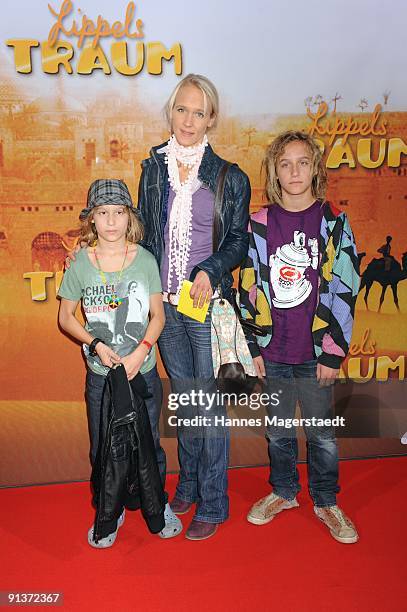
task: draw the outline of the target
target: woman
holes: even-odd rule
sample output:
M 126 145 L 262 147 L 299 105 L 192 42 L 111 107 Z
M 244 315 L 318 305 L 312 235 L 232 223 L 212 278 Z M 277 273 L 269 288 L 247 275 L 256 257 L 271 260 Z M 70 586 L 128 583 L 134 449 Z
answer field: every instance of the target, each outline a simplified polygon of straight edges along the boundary
M 240 264 L 247 252 L 248 244 L 247 226 L 250 197 L 250 186 L 248 178 L 235 164 L 228 166 L 222 198 L 215 210 L 217 183 L 225 163 L 213 150 L 207 141 L 207 132 L 216 126 L 219 108 L 218 96 L 215 86 L 204 76 L 190 74 L 180 81 L 170 97 L 165 109 L 171 137 L 168 142 L 153 148 L 148 159 L 144 160 L 139 189 L 139 208 L 145 227 L 144 246 L 154 254 L 159 265 L 162 282 L 166 323 L 159 341 L 160 352 L 175 392 L 190 391 L 198 386 L 206 392 L 215 390 L 211 349 L 211 306 L 203 324 L 177 312 L 177 306 L 181 285 L 186 278 L 193 282 L 190 294 L 195 306 L 210 302 L 217 290 L 227 297 L 233 281 L 231 270 Z M 175 496 L 171 503 L 172 510 L 179 515 L 188 512 L 192 504 L 196 503 L 194 517 L 186 533 L 187 538 L 193 540 L 205 539 L 215 534 L 218 525 L 228 518 L 227 474 L 229 445 L 229 433 L 216 427 L 210 418 L 224 409 L 221 405 L 208 410 L 208 406 L 189 406 L 183 408 L 186 416 L 205 415 L 211 424 L 200 428 L 178 428 L 179 479 Z M 218 235 L 214 249 L 214 226 Z

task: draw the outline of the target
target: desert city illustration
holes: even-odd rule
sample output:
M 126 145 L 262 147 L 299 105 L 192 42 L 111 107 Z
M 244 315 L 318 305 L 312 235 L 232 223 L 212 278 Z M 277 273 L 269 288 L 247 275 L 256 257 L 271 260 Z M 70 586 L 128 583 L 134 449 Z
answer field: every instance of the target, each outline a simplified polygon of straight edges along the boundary
M 53 413 L 52 428 L 43 435 L 53 435 L 67 426 L 63 408 L 69 406 L 80 439 L 84 437 L 82 384 L 84 369 L 79 347 L 65 337 L 57 327 L 58 303 L 56 297 L 66 255 L 76 244 L 78 237 L 78 216 L 85 203 L 88 187 L 94 179 L 106 177 L 124 179 L 136 203 L 141 160 L 148 156 L 149 148 L 166 140 L 169 135 L 162 113 L 153 111 L 138 85 L 129 79 L 126 86 L 93 95 L 84 87 L 82 96 L 71 95 L 65 81 L 56 74 L 46 93 L 34 82 L 17 75 L 7 61 L 0 61 L 0 285 L 2 297 L 3 343 L 7 350 L 6 366 L 1 374 L 3 392 L 2 403 L 11 423 L 16 423 L 16 410 L 23 405 L 31 415 L 28 420 L 32 431 L 38 426 L 39 415 Z M 328 170 L 329 182 L 328 199 L 348 214 L 357 243 L 361 265 L 362 285 L 358 299 L 353 344 L 342 374 L 351 378 L 404 379 L 407 342 L 405 320 L 407 309 L 407 240 L 403 229 L 407 220 L 407 150 L 401 151 L 397 167 L 390 167 L 388 160 L 391 138 L 407 142 L 407 113 L 386 110 L 390 92 L 386 92 L 372 105 L 362 98 L 357 108 L 349 109 L 339 93 L 326 100 L 317 94 L 304 100 L 304 113 L 295 115 L 272 115 L 222 116 L 216 131 L 210 134 L 210 142 L 219 155 L 238 164 L 249 175 L 252 187 L 251 211 L 266 204 L 261 166 L 266 147 L 281 130 L 289 129 L 309 130 L 312 117 L 324 102 L 330 116 L 362 121 L 380 104 L 380 120 L 386 124 L 385 136 L 372 139 L 371 159 L 383 154 L 383 162 L 377 168 L 365 168 L 358 158 L 356 136 L 349 136 L 347 142 L 353 161 Z M 321 138 L 329 149 L 328 136 Z M 165 103 L 154 100 L 157 109 Z

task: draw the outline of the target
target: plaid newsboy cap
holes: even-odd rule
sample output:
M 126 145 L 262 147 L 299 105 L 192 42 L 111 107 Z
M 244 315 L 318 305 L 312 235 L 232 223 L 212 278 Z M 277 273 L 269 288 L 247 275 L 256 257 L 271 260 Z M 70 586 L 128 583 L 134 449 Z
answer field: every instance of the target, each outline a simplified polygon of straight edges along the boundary
M 132 199 L 127 186 L 122 180 L 116 179 L 98 179 L 93 182 L 89 189 L 87 199 L 87 207 L 82 210 L 79 216 L 80 220 L 86 219 L 92 209 L 97 206 L 106 205 L 120 205 L 129 207 L 135 214 L 137 212 L 133 205 Z

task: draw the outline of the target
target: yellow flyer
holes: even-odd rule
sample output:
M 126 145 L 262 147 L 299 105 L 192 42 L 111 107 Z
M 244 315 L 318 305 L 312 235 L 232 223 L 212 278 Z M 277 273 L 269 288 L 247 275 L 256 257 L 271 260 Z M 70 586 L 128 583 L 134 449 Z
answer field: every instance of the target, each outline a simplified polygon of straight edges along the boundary
M 192 287 L 192 282 L 185 280 L 182 285 L 180 294 L 179 301 L 177 308 L 178 312 L 186 315 L 202 323 L 204 322 L 209 308 L 209 304 L 207 301 L 201 308 L 197 307 L 194 307 L 193 300 L 190 296 L 190 291 Z

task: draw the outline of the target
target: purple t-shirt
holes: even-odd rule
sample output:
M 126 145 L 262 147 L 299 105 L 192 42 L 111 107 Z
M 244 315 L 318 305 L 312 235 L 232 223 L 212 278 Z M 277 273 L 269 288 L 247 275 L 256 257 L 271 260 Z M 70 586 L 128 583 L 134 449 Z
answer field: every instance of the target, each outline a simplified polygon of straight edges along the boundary
M 194 267 L 212 254 L 212 237 L 214 210 L 214 194 L 207 188 L 200 186 L 192 196 L 192 228 L 191 245 L 185 278 L 188 279 Z M 177 289 L 177 281 L 174 270 L 171 280 L 171 287 L 168 287 L 169 247 L 169 220 L 175 195 L 174 190 L 170 187 L 168 202 L 168 208 L 167 221 L 164 230 L 164 243 L 165 247 L 163 260 L 161 268 L 161 279 L 163 290 L 168 292 L 175 293 Z
M 267 243 L 269 266 L 269 280 L 272 303 L 273 336 L 269 345 L 261 350 L 263 358 L 270 361 L 293 364 L 298 364 L 315 358 L 311 329 L 317 303 L 319 272 L 318 239 L 322 217 L 322 206 L 320 201 L 316 201 L 306 210 L 297 212 L 287 211 L 275 203 L 269 207 L 267 219 Z

